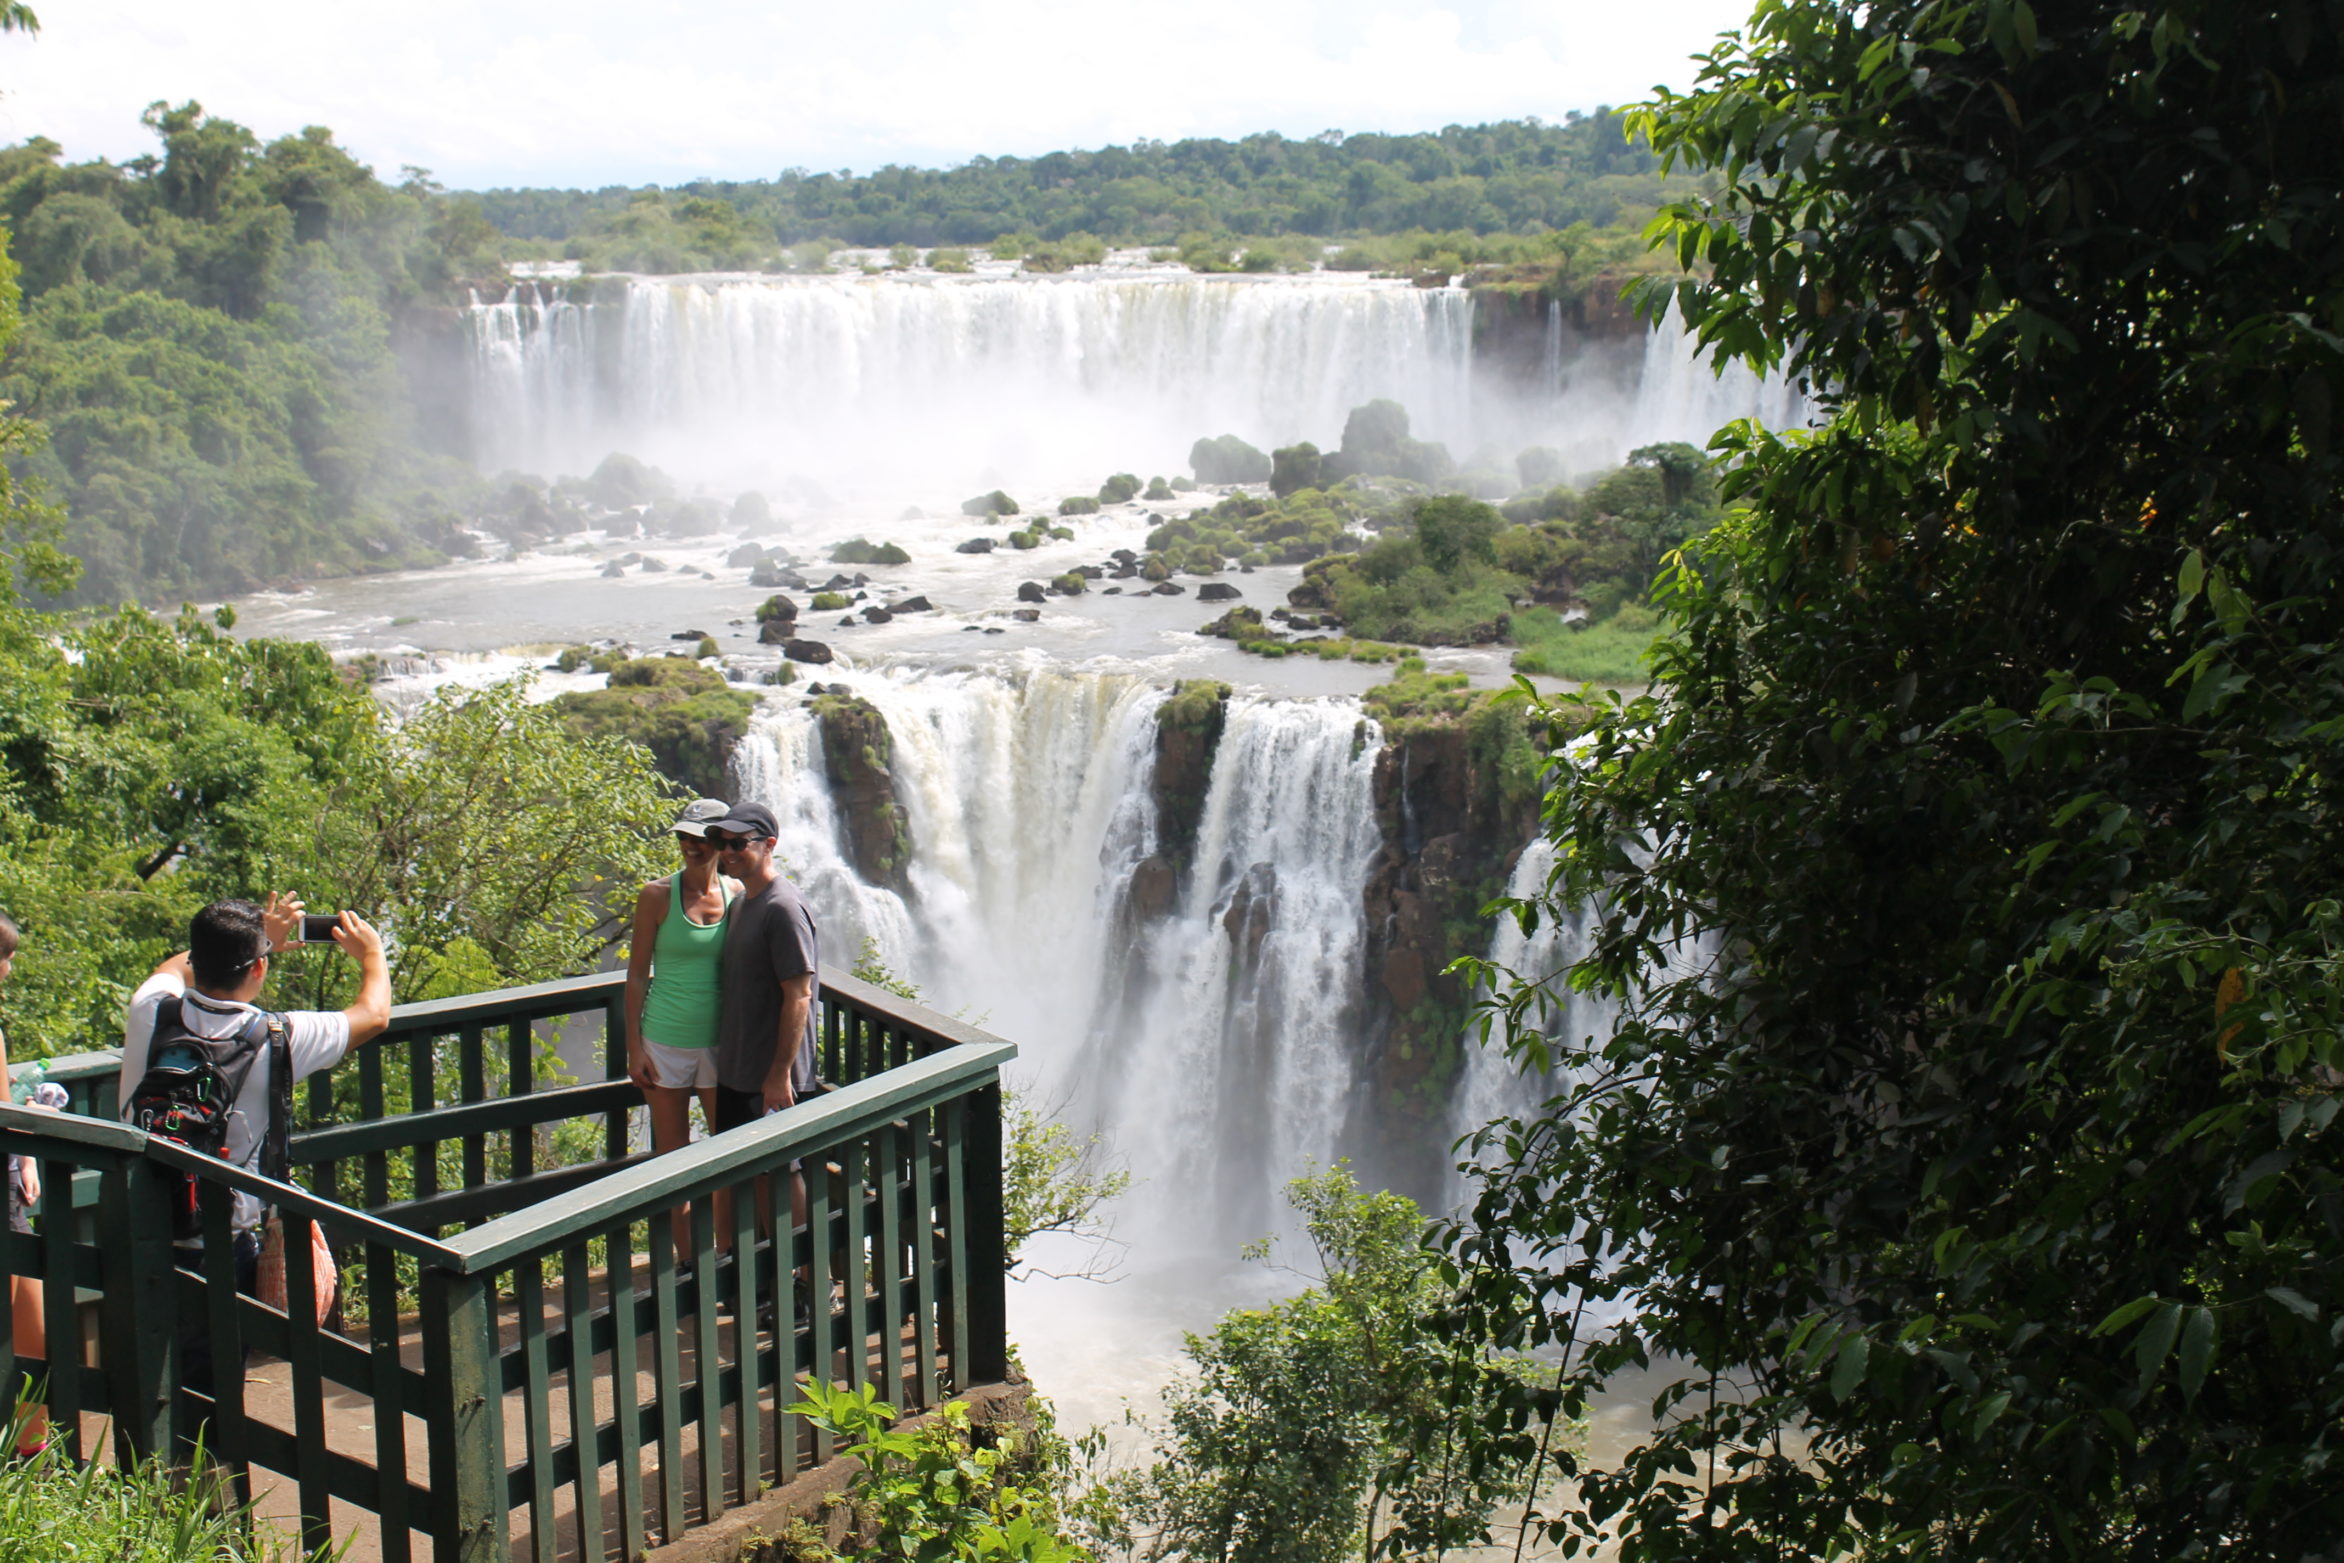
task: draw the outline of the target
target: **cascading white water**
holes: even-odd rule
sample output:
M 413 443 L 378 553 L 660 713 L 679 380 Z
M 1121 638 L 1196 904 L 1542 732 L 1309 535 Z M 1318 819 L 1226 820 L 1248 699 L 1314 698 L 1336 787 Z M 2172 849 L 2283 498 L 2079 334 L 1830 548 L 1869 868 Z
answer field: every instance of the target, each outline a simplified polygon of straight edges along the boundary
M 1636 442 L 1689 438 L 1698 445 L 1722 425 L 1739 418 L 1753 418 L 1769 428 L 1788 429 L 1808 422 L 1813 413 L 1806 394 L 1781 376 L 1762 378 L 1741 363 L 1728 363 L 1721 374 L 1684 327 L 1673 303 L 1660 327 L 1646 338 L 1642 373 L 1638 379 L 1631 428 L 1649 437 Z M 1697 436 L 1668 431 L 1701 430 Z
M 852 691 L 883 712 L 894 740 L 893 775 L 913 843 L 909 895 L 864 883 L 848 865 L 812 712 L 797 702 L 768 708 L 734 761 L 743 793 L 769 802 L 782 820 L 781 854 L 822 919 L 827 959 L 849 963 L 865 937 L 936 1006 L 966 1014 L 1020 1041 L 1024 1070 L 1044 1098 L 1105 1131 L 1143 1181 L 1132 1203 L 1157 1252 L 1187 1242 L 1217 1253 L 1276 1223 L 1276 1193 L 1291 1176 L 1331 1161 L 1354 1084 L 1366 874 L 1378 843 L 1370 790 L 1377 741 L 1361 732 L 1355 703 L 1232 699 L 1185 888 L 1164 916 L 1141 916 L 1127 900 L 1134 871 L 1157 847 L 1151 785 L 1156 710 L 1165 692 L 1138 678 L 1034 666 L 856 676 Z
M 1504 468 L 1521 447 L 1555 446 L 1574 472 L 1609 466 L 1641 444 L 1706 440 L 1723 422 L 1750 415 L 1779 428 L 1804 420 L 1807 403 L 1794 389 L 1735 366 L 1716 376 L 1673 314 L 1639 340 L 1568 341 L 1557 305 L 1546 313 L 1542 384 L 1487 383 L 1475 376 L 1473 295 L 1338 272 L 1279 277 L 1205 276 L 1174 269 L 1112 269 L 1069 276 L 641 277 L 594 284 L 590 302 L 573 302 L 562 283 L 530 282 L 470 309 L 475 452 L 483 467 L 580 474 L 620 448 L 697 483 L 900 502 L 982 484 L 1089 489 L 1104 471 L 1181 472 L 1197 436 L 1233 432 L 1265 449 L 1306 438 L 1333 449 L 1351 407 L 1382 396 L 1407 406 L 1415 433 Z
M 1056 277 L 877 276 L 636 278 L 600 286 L 595 302 L 580 304 L 534 283 L 471 309 L 478 455 L 484 467 L 583 473 L 616 447 L 695 478 L 776 484 L 792 478 L 901 495 L 997 473 L 1027 484 L 1062 477 L 1087 487 L 1116 465 L 1165 474 L 1183 470 L 1191 441 L 1230 431 L 1262 445 L 1338 435 L 1348 408 L 1378 396 L 1407 404 L 1429 438 L 1454 437 L 1465 429 L 1472 303 L 1466 293 L 1349 276 L 1217 277 L 1161 269 Z
M 1608 1036 L 1616 1012 L 1611 1002 L 1572 991 L 1558 977 L 1586 952 L 1590 914 L 1584 909 L 1559 916 L 1545 915 L 1529 934 L 1510 916 L 1498 918 L 1487 957 L 1492 964 L 1512 973 L 1521 984 L 1541 984 L 1539 995 L 1523 1017 L 1530 1026 L 1547 1037 L 1577 1043 Z M 1478 1023 L 1467 1031 L 1465 1062 L 1452 1108 L 1452 1131 L 1460 1138 L 1499 1118 L 1534 1113 L 1563 1083 L 1559 1072 L 1531 1072 L 1504 1050 L 1502 1033 L 1494 1028 L 1488 1045 L 1481 1044 Z M 1529 900 L 1543 894 L 1555 862 L 1553 843 L 1541 835 L 1524 849 L 1507 886 L 1508 897 Z

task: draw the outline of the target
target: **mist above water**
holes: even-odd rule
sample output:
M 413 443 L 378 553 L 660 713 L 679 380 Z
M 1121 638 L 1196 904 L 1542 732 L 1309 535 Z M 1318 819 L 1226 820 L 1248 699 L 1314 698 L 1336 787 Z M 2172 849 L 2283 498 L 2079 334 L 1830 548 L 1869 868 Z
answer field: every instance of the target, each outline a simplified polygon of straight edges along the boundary
M 1479 454 L 1503 466 L 1531 444 L 1556 447 L 1576 471 L 1612 465 L 1637 445 L 1678 438 L 1699 442 L 1733 416 L 1796 420 L 1796 395 L 1738 369 L 1714 377 L 1672 321 L 1638 341 L 1575 342 L 1550 310 L 1543 362 L 1505 375 L 1475 373 L 1475 304 L 1471 292 L 1334 272 L 1272 277 L 1203 275 L 1171 267 L 1124 267 L 1060 276 L 883 275 L 636 277 L 583 285 L 535 280 L 469 309 L 475 455 L 485 468 L 580 475 L 620 449 L 716 492 L 753 486 L 813 508 L 948 489 L 1086 489 L 1110 471 L 1175 475 L 1199 436 L 1234 433 L 1264 449 L 1307 439 L 1332 449 L 1351 407 L 1382 397 L 1407 407 L 1416 437 L 1444 441 L 1461 463 Z

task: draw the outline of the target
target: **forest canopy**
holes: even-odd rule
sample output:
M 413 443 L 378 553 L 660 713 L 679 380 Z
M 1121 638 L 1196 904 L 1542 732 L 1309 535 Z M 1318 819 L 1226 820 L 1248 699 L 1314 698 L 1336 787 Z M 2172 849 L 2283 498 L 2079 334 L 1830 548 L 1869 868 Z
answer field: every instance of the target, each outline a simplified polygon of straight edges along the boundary
M 469 204 L 444 198 L 419 173 L 387 186 L 318 127 L 263 145 L 245 128 L 190 103 L 147 111 L 161 151 L 123 163 L 66 164 L 56 143 L 38 138 L 0 152 L 0 210 L 14 251 L 25 321 L 0 368 L 0 392 L 50 431 L 47 446 L 17 459 L 18 468 L 66 506 L 68 547 L 85 565 L 75 602 L 232 591 L 283 578 L 434 561 L 463 546 L 456 505 L 478 479 L 423 425 L 416 391 L 398 362 L 399 334 L 421 304 L 442 302 L 459 275 L 501 274 L 497 236 Z
M 663 206 L 680 242 L 699 251 L 747 257 L 759 246 L 825 239 L 852 245 L 987 245 L 1004 234 L 1057 242 L 1081 233 L 1115 244 L 1165 244 L 1198 232 L 1262 238 L 1293 234 L 1334 238 L 1410 231 L 1528 234 L 1584 222 L 1599 227 L 1650 213 L 1672 187 L 1648 146 L 1627 140 L 1621 117 L 1605 110 L 1552 125 L 1528 119 L 1413 135 L 1325 135 L 1298 140 L 1271 133 L 1235 140 L 1152 141 L 1030 158 L 981 158 L 941 171 L 891 166 L 864 175 L 791 169 L 768 181 L 698 181 L 666 191 L 611 186 L 598 190 L 491 189 L 476 194 L 482 212 L 501 232 L 588 259 L 640 240 L 650 206 Z

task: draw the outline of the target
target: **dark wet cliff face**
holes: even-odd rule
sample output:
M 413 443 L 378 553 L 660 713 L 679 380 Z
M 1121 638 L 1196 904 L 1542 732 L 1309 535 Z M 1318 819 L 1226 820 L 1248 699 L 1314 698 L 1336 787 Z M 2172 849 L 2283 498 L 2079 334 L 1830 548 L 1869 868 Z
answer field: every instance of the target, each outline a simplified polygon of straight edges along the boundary
M 828 692 L 811 702 L 823 747 L 833 801 L 842 822 L 845 850 L 858 875 L 869 883 L 904 891 L 911 848 L 907 815 L 896 794 L 892 768 L 892 739 L 883 714 L 867 701 L 852 695 Z
M 1445 969 L 1459 956 L 1487 954 L 1493 928 L 1481 909 L 1504 891 L 1516 860 L 1537 831 L 1539 796 L 1533 755 L 1516 709 L 1483 705 L 1460 715 L 1399 721 L 1390 727 L 1374 773 L 1375 803 L 1382 844 L 1364 890 L 1367 925 L 1362 1036 L 1367 1084 L 1345 1135 L 1350 1155 L 1374 1176 L 1421 1199 L 1436 1196 L 1448 1164 L 1447 1115 L 1475 996 Z
M 1628 279 L 1624 273 L 1603 272 L 1560 283 L 1549 268 L 1529 267 L 1482 277 L 1467 284 L 1473 298 L 1473 371 L 1476 378 L 1499 388 L 1550 390 L 1555 376 L 1602 365 L 1626 376 L 1640 369 L 1646 327 L 1619 293 Z

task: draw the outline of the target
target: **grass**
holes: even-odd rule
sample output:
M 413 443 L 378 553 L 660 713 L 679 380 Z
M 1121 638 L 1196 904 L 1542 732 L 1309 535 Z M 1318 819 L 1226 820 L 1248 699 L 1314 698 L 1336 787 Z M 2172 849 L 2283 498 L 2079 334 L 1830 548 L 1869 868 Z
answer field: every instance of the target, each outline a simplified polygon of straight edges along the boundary
M 100 1460 L 79 1466 L 55 1446 L 27 1460 L 0 1462 L 0 1563 L 55 1563 L 67 1559 L 103 1560 L 107 1563 L 290 1563 L 299 1554 L 296 1544 L 254 1524 L 249 1511 L 235 1505 L 224 1474 L 211 1466 L 179 1481 L 157 1460 L 127 1471 Z
M 1552 609 L 1537 607 L 1517 611 L 1512 620 L 1513 637 L 1522 648 L 1511 663 L 1516 672 L 1550 676 L 1576 682 L 1639 685 L 1649 682 L 1648 653 L 1662 633 L 1656 613 L 1642 606 L 1630 603 L 1604 622 L 1591 625 L 1566 625 Z

